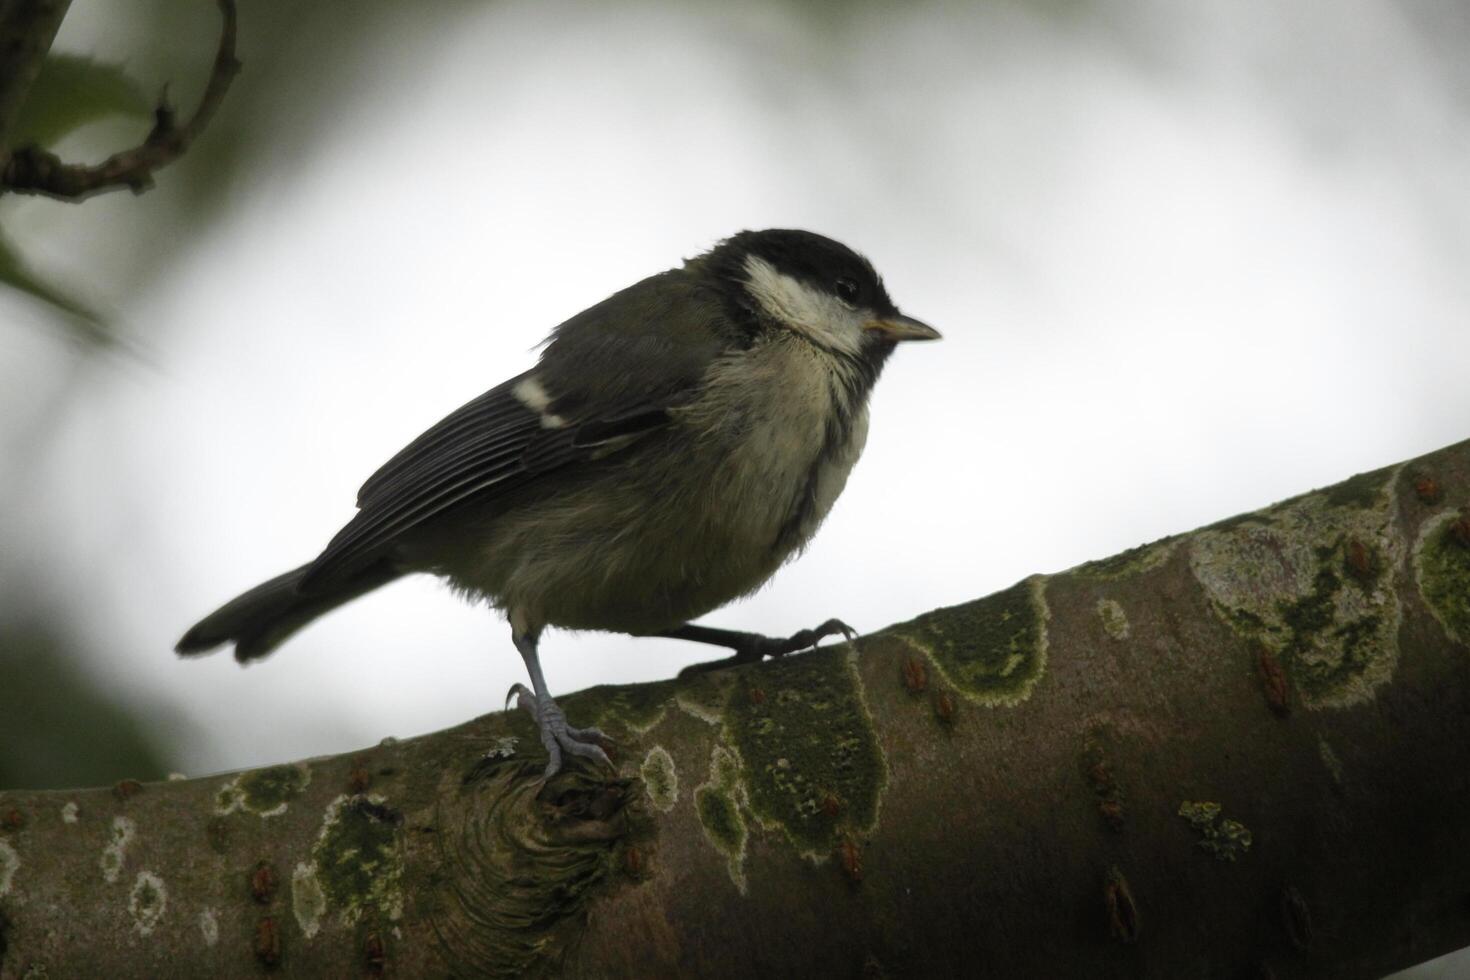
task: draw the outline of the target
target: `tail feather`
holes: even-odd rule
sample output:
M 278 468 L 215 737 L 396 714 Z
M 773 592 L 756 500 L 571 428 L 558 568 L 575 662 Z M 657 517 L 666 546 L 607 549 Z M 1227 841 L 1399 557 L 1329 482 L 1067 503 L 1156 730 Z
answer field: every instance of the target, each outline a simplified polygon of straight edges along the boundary
M 334 608 L 400 577 L 403 572 L 384 559 L 366 568 L 327 591 L 304 594 L 298 588 L 311 565 L 307 564 L 271 579 L 233 599 L 191 628 L 176 645 L 175 651 L 182 656 L 195 656 L 207 653 L 220 645 L 233 642 L 235 646 L 235 659 L 241 663 L 265 657 L 300 628 Z

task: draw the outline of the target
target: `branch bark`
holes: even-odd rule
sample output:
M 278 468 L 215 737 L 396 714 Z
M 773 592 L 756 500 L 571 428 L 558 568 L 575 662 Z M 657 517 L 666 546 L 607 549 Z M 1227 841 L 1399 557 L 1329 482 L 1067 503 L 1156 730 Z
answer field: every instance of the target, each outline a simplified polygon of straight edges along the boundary
M 70 4 L 70 0 L 0 0 L 0 147 L 8 146 L 8 137 Z
M 52 976 L 285 975 L 851 976 L 1374 977 L 1470 943 L 1470 648 L 1470 441 L 1251 513 L 894 626 L 855 644 L 679 681 L 594 689 L 563 699 L 569 717 L 616 732 L 622 752 L 618 777 L 577 768 L 541 787 L 542 749 L 523 715 L 496 713 L 434 735 L 263 770 L 158 784 L 0 795 L 0 977 L 45 967 Z

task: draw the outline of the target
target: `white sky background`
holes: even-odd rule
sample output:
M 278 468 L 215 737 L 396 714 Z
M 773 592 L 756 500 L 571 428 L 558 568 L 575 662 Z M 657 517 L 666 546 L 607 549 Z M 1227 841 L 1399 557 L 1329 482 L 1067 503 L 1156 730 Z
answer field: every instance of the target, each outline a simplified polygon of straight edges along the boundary
M 533 363 L 533 347 L 560 319 L 745 227 L 796 226 L 831 234 L 872 257 L 900 306 L 945 331 L 943 343 L 900 348 L 877 388 L 868 451 L 814 546 L 759 595 L 706 617 L 709 624 L 783 634 L 838 615 L 865 631 L 1242 511 L 1470 436 L 1470 159 L 1466 78 L 1395 5 L 1374 0 L 1289 4 L 1210 2 L 1130 6 L 1109 21 L 1040 19 L 1021 8 L 912 5 L 819 22 L 759 4 L 710 6 L 490 5 L 420 27 L 406 8 L 401 31 L 363 53 L 355 99 L 308 127 L 296 121 L 233 192 L 233 206 L 157 286 L 119 311 L 146 354 L 103 361 L 35 472 L 11 477 L 0 570 L 73 597 L 99 683 L 167 720 L 191 774 L 329 753 L 444 727 L 496 708 L 523 670 L 504 623 L 427 578 L 398 583 L 317 623 L 264 663 L 242 672 L 227 656 L 179 663 L 170 648 L 187 626 L 241 590 L 312 557 L 350 513 L 357 485 L 405 442 L 458 405 Z M 87 281 L 88 256 L 118 244 L 151 199 L 117 196 L 58 218 L 51 202 L 5 202 L 6 230 L 60 278 Z M 667 641 L 550 632 L 541 649 L 553 692 L 664 677 L 720 651 Z M 73 356 L 26 302 L 0 296 L 0 436 L 22 438 Z M 63 28 L 62 47 L 108 53 L 85 17 Z

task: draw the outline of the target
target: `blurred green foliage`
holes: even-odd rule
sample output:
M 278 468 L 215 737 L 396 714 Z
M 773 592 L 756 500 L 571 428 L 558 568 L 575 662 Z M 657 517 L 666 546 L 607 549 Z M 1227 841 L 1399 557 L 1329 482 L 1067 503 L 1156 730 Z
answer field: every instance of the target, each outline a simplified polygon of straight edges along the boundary
M 93 349 L 105 349 L 121 328 L 79 297 L 73 283 L 86 282 L 85 295 L 104 297 L 103 309 L 119 309 L 154 283 L 227 208 L 242 176 L 284 145 L 308 143 L 334 107 L 353 98 L 355 77 L 372 48 L 406 24 L 428 25 L 474 6 L 461 0 L 438 0 L 408 9 L 389 0 L 359 0 L 348 17 L 335 5 L 304 5 L 291 0 L 256 0 L 240 6 L 237 54 L 244 66 L 211 124 L 183 158 L 158 174 L 159 187 L 139 198 L 146 205 L 131 211 L 127 226 L 109 234 L 134 245 L 101 270 L 64 270 L 27 255 L 28 241 L 0 238 L 0 282 L 52 307 L 56 326 Z M 74 5 L 26 101 L 10 146 L 38 143 L 70 162 L 94 162 L 140 141 L 151 125 L 152 93 L 166 91 L 182 119 L 190 116 L 207 80 L 218 41 L 219 15 L 213 3 L 170 0 L 128 0 L 104 5 Z M 89 205 L 39 200 L 57 224 L 71 220 L 67 211 Z M 135 133 L 120 133 L 121 127 L 88 125 L 118 118 L 145 120 Z M 38 198 L 0 198 L 0 228 L 4 228 L 7 208 Z
M 77 343 L 77 354 L 111 354 L 136 342 L 166 344 L 169 337 L 119 335 L 144 324 L 109 322 L 98 310 L 126 309 L 165 275 L 229 212 L 243 183 L 253 180 L 291 181 L 291 152 L 304 153 L 338 107 L 351 101 L 376 46 L 391 42 L 406 24 L 424 27 L 474 7 L 468 0 L 441 0 L 421 5 L 361 0 L 346 17 L 338 5 L 299 4 L 296 0 L 255 0 L 240 5 L 238 55 L 244 66 L 215 118 L 183 159 L 159 172 L 156 188 L 134 199 L 124 192 L 77 204 L 32 197 L 0 196 L 0 289 L 13 288 L 45 304 L 58 331 Z M 85 667 L 106 657 L 73 636 L 68 624 L 89 615 L 71 596 L 0 589 L 0 789 L 106 785 L 122 778 L 158 779 L 177 764 L 178 726 L 111 694 Z M 141 140 L 151 124 L 152 95 L 167 87 L 170 101 L 185 119 L 198 102 L 218 43 L 219 13 L 209 0 L 120 0 L 106 4 L 74 4 L 25 107 L 10 145 L 37 142 L 70 162 L 96 162 Z M 113 244 L 100 261 L 78 261 L 63 248 L 45 247 L 50 229 L 97 221 L 97 214 L 108 214 L 96 230 Z M 12 433 L 0 464 L 24 468 L 25 455 L 47 445 L 47 433 Z M 25 564 L 0 537 L 0 580 Z M 49 425 L 65 417 L 64 396 L 45 413 Z M 74 371 L 70 386 L 81 389 L 96 372 Z M 7 503 L 7 485 L 0 479 L 0 509 Z
M 0 789 L 55 789 L 109 784 L 126 777 L 148 780 L 164 778 L 169 769 L 166 756 L 138 716 L 93 684 L 49 625 L 7 623 L 0 630 Z
M 34 144 L 48 148 L 86 124 L 117 115 L 148 118 L 152 107 L 139 86 L 122 69 L 84 56 L 60 54 L 47 57 L 29 93 L 8 141 L 13 147 Z M 100 316 L 69 291 L 45 280 L 29 267 L 11 241 L 0 234 L 0 281 L 54 308 L 60 325 L 72 329 L 81 340 L 98 345 L 110 339 Z
M 58 54 L 47 57 L 23 105 L 10 141 L 13 147 L 33 143 L 49 148 L 70 132 L 88 123 L 114 115 L 148 118 L 153 107 L 139 85 L 119 67 L 79 55 Z
M 101 318 L 74 296 L 42 279 L 31 270 L 8 239 L 0 233 L 0 282 L 24 293 L 52 307 L 59 324 L 74 329 L 80 339 L 95 344 L 104 344 L 110 339 Z

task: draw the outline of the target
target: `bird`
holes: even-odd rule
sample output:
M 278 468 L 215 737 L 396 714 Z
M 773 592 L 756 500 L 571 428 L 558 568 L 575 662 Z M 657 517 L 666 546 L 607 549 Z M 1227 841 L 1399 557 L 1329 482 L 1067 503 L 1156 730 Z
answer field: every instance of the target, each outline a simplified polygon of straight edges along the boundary
M 870 261 L 832 238 L 800 229 L 741 230 L 680 265 L 637 282 L 554 327 L 534 367 L 492 388 L 443 418 L 382 465 L 360 488 L 356 513 L 313 560 L 244 592 L 186 631 L 175 651 L 192 657 L 231 643 L 240 664 L 262 659 L 313 619 L 404 575 L 430 572 L 469 599 L 488 602 L 506 617 L 532 686 L 514 684 L 507 698 L 532 715 L 547 753 L 546 780 L 561 770 L 566 755 L 610 765 L 603 731 L 571 726 L 549 691 L 537 650 L 546 627 L 676 638 L 724 647 L 734 652 L 715 668 L 798 652 L 836 635 L 857 636 L 838 618 L 784 638 L 697 625 L 692 620 L 757 589 L 808 543 L 839 495 L 867 440 L 869 395 L 888 358 L 900 342 L 939 339 L 936 329 L 898 310 Z

